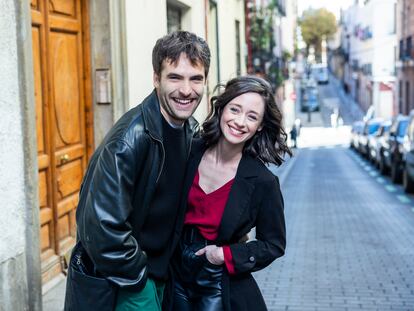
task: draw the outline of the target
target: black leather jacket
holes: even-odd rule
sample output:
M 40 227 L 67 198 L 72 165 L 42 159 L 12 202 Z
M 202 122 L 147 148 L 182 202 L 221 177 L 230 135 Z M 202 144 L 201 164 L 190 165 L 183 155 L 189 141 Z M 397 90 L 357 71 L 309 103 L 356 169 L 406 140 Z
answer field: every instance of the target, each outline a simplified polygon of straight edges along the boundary
M 161 117 L 157 95 L 155 89 L 142 103 L 125 114 L 114 126 L 107 135 L 92 157 L 81 187 L 79 203 L 76 214 L 78 238 L 93 262 L 98 273 L 111 282 L 121 287 L 129 287 L 140 286 L 145 278 L 146 255 L 141 249 L 137 242 L 137 236 L 144 221 L 163 167 L 165 155 L 163 143 Z M 194 118 L 190 118 L 187 122 L 187 144 L 190 149 L 193 133 L 198 125 Z

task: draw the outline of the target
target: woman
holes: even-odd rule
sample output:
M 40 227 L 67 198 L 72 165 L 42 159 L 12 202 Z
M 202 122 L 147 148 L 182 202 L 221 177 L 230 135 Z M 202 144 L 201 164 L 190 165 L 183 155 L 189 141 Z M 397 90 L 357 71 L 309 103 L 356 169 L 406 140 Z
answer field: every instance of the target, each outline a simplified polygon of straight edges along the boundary
M 283 200 L 278 180 L 266 167 L 265 163 L 281 164 L 285 153 L 292 154 L 286 144 L 286 134 L 282 127 L 282 116 L 274 100 L 271 87 L 267 81 L 257 77 L 248 76 L 233 79 L 227 83 L 224 93 L 211 99 L 212 109 L 203 126 L 201 139 L 193 144 L 185 185 L 185 196 L 188 200 L 182 235 L 173 260 L 174 282 L 174 296 L 173 309 L 182 311 L 191 310 L 209 311 L 232 310 L 240 311 L 247 310 L 266 310 L 266 304 L 250 272 L 262 269 L 284 254 L 285 244 L 285 226 L 283 208 Z M 256 226 L 256 240 L 246 243 L 246 234 Z

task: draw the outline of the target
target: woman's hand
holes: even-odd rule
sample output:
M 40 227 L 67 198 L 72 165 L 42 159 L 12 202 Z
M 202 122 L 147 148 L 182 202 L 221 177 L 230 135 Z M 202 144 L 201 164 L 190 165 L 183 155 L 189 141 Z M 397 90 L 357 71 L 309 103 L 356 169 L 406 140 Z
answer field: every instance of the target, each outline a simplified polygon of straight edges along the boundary
M 224 255 L 223 248 L 215 245 L 208 245 L 194 253 L 198 256 L 205 254 L 208 261 L 213 264 L 216 265 L 222 265 L 224 262 Z

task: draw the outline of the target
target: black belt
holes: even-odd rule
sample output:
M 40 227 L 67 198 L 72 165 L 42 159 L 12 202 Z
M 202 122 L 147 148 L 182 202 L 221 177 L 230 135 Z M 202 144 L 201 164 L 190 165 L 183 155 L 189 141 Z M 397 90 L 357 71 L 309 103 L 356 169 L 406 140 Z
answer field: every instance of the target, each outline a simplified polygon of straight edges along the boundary
M 211 245 L 215 244 L 215 241 L 211 241 L 204 238 L 197 227 L 190 225 L 185 225 L 182 232 L 181 241 L 187 244 L 198 244 Z

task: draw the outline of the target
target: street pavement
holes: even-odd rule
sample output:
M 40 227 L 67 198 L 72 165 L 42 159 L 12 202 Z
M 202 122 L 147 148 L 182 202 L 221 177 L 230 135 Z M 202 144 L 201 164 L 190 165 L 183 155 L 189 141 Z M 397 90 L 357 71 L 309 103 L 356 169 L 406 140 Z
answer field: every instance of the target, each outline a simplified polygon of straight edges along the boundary
M 338 84 L 331 79 L 330 85 L 319 87 L 321 106 L 320 112 L 312 114 L 312 122 L 306 122 L 307 114 L 297 113 L 304 125 L 298 142 L 299 146 L 294 158 L 273 172 L 283 176 L 281 186 L 284 196 L 287 233 L 286 255 L 278 259 L 267 268 L 254 274 L 270 311 L 288 310 L 293 311 L 397 310 L 414 311 L 414 196 L 405 194 L 400 185 L 394 185 L 388 177 L 381 176 L 373 166 L 349 148 L 349 126 L 331 127 L 330 115 L 337 107 L 343 123 L 348 125 L 363 115 L 350 99 L 338 88 Z
M 393 185 L 388 178 L 381 177 L 375 169 L 347 147 L 340 145 L 302 148 L 296 155 L 294 164 L 281 187 L 284 195 L 287 232 L 287 247 L 285 256 L 277 260 L 268 268 L 255 275 L 270 310 L 295 310 L 299 311 L 318 310 L 414 310 L 414 201 L 412 196 L 405 195 L 400 187 Z

